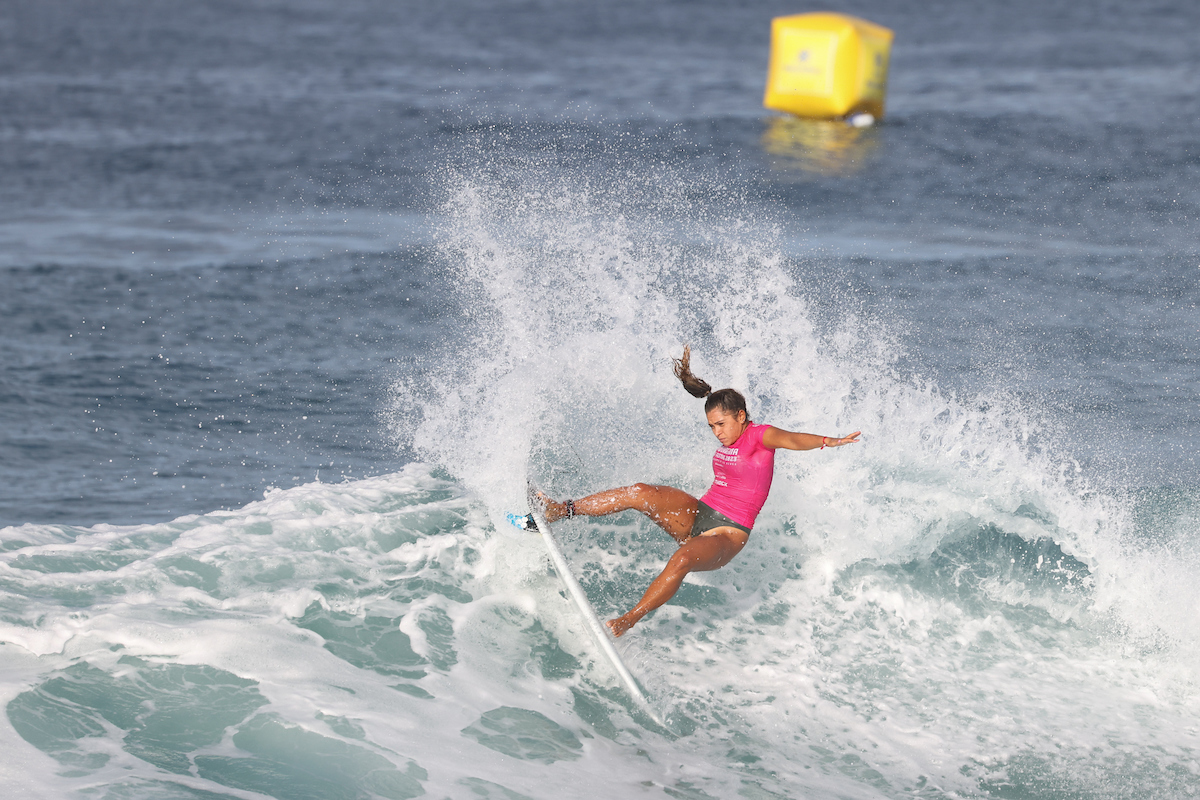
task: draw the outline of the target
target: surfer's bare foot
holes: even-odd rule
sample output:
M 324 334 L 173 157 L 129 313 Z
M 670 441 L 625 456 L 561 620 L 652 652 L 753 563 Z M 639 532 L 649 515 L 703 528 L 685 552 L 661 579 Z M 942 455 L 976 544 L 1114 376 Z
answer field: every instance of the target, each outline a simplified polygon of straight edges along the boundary
M 633 621 L 628 621 L 624 616 L 609 620 L 605 624 L 608 626 L 614 637 L 620 637 L 635 624 Z
M 535 497 L 542 505 L 547 522 L 551 522 L 571 516 L 569 505 L 570 501 L 560 503 L 552 500 L 543 493 L 538 492 Z
M 535 501 L 540 504 L 542 512 L 548 522 L 552 522 L 562 517 L 562 515 L 559 511 L 559 504 L 555 502 L 542 492 L 538 491 L 534 496 Z

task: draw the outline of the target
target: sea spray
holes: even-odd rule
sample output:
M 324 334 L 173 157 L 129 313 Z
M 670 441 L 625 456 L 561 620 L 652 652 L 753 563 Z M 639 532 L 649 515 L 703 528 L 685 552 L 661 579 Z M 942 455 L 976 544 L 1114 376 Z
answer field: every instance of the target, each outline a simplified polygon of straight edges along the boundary
M 884 793 L 988 793 L 1041 783 L 1066 786 L 1075 781 L 1143 796 L 1180 787 L 1184 773 L 1158 774 L 1165 762 L 1147 754 L 1120 758 L 1122 737 L 1104 719 L 1135 714 L 1142 720 L 1126 739 L 1143 744 L 1161 736 L 1177 743 L 1183 764 L 1196 764 L 1197 734 L 1185 720 L 1197 701 L 1194 671 L 1184 665 L 1187 614 L 1170 613 L 1163 594 L 1188 605 L 1189 589 L 1172 582 L 1154 599 L 1132 566 L 1146 550 L 1130 539 L 1130 506 L 1076 464 L 1054 420 L 1002 389 L 968 395 L 944 390 L 932 379 L 902 369 L 896 336 L 853 304 L 831 309 L 802 277 L 829 268 L 784 257 L 774 243 L 770 221 L 749 220 L 736 204 L 692 216 L 670 202 L 686 194 L 683 177 L 657 192 L 645 176 L 615 175 L 605 184 L 519 169 L 503 175 L 458 175 L 449 185 L 441 249 L 464 313 L 464 339 L 444 354 L 445 366 L 425 388 L 399 383 L 397 408 L 422 457 L 441 467 L 480 499 L 494 523 L 520 502 L 524 476 L 531 475 L 560 497 L 637 481 L 669 483 L 699 494 L 710 479 L 711 442 L 698 404 L 679 389 L 669 362 L 690 342 L 698 375 L 747 392 L 752 418 L 790 429 L 834 434 L 863 429 L 863 443 L 838 450 L 779 454 L 774 489 L 747 550 L 720 572 L 692 575 L 675 600 L 642 623 L 623 645 L 631 663 L 700 752 L 743 738 L 734 769 L 787 781 L 845 774 Z M 618 613 L 632 604 L 670 552 L 670 544 L 644 520 L 618 518 L 561 524 L 600 613 Z M 1169 688 L 1171 699 L 1143 715 L 1137 697 Z M 1079 766 L 1093 752 L 1110 754 Z
M 914 368 L 889 327 L 851 302 L 828 303 L 835 265 L 781 256 L 770 221 L 748 221 L 736 202 L 696 210 L 696 186 L 657 173 L 594 183 L 516 172 L 498 180 L 478 175 L 449 183 L 439 251 L 447 282 L 443 312 L 459 314 L 459 329 L 398 382 L 390 419 L 423 460 L 389 476 L 276 490 L 244 507 L 140 526 L 25 526 L 0 530 L 0 633 L 9 749 L 39 766 L 33 793 L 68 797 L 97 787 L 111 798 L 207 797 L 251 792 L 277 797 L 564 796 L 587 784 L 599 798 L 663 793 L 699 797 L 1182 796 L 1200 772 L 1194 646 L 1195 494 L 1167 487 L 1127 497 L 1076 465 L 1052 419 L 1002 390 L 957 395 Z M 594 652 L 536 539 L 506 526 L 502 516 L 520 505 L 527 474 L 565 497 L 640 479 L 705 490 L 713 445 L 698 402 L 681 390 L 669 366 L 688 341 L 701 376 L 746 390 L 754 418 L 790 429 L 865 435 L 856 446 L 778 455 L 774 491 L 745 550 L 725 569 L 690 576 L 677 595 L 619 642 L 670 726 L 665 731 L 640 714 Z M 636 514 L 558 523 L 563 542 L 601 615 L 627 610 L 668 557 L 674 543 Z

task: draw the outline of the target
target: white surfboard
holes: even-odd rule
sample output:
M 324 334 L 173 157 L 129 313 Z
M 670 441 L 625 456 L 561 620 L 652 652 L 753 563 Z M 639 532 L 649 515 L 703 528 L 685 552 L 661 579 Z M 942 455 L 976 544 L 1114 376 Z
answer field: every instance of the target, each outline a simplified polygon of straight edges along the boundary
M 656 723 L 666 727 L 651 705 L 633 676 L 624 663 L 614 645 L 611 631 L 602 623 L 589 602 L 584 591 L 573 574 L 545 518 L 541 504 L 536 497 L 536 487 L 530 482 L 527 488 L 529 509 L 549 553 L 555 569 L 587 626 L 601 653 L 606 657 L 631 696 Z

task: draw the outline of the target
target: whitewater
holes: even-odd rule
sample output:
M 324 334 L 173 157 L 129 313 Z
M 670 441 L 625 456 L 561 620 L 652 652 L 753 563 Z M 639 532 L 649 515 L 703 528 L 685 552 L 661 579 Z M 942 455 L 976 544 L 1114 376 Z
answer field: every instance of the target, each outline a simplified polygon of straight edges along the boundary
M 1200 794 L 1200 254 L 1199 5 L 1168 0 L 1015 0 L 1002 4 L 865 0 L 833 7 L 895 29 L 885 117 L 872 129 L 771 115 L 761 107 L 771 17 L 808 10 L 773 2 L 269 0 L 169 2 L 60 0 L 0 5 L 0 746 L 0 796 L 44 800 L 557 800 L 564 798 L 1175 800 Z M 724 569 L 698 575 L 616 644 L 653 707 L 635 704 L 594 647 L 537 537 L 510 527 L 530 478 L 561 499 L 640 481 L 705 491 L 717 442 L 670 366 L 688 344 L 697 375 L 745 393 L 753 421 L 825 435 L 863 431 L 853 447 L 778 454 L 772 492 L 745 549 Z M 556 522 L 566 555 L 601 618 L 627 611 L 668 558 L 674 544 L 642 516 Z
M 0 780 L 20 796 L 132 798 L 528 797 L 593 796 L 753 797 L 1184 797 L 1199 777 L 1196 499 L 1194 491 L 1124 492 L 1096 483 L 1058 443 L 1054 422 L 1005 391 L 960 394 L 904 369 L 895 336 L 854 304 L 815 299 L 770 229 L 730 212 L 737 203 L 686 204 L 692 186 L 670 174 L 630 175 L 607 186 L 551 177 L 534 167 L 514 175 L 447 173 L 436 241 L 459 334 L 395 378 L 383 420 L 419 457 L 395 474 L 274 489 L 246 506 L 142 525 L 20 525 L 2 529 L 4 765 Z M 773 491 L 747 547 L 728 568 L 690 576 L 678 596 L 617 643 L 666 726 L 638 710 L 592 645 L 536 537 L 506 525 L 531 476 L 563 497 L 646 479 L 703 492 L 714 445 L 697 402 L 677 387 L 669 359 L 691 343 L 697 373 L 747 392 L 753 418 L 793 430 L 864 431 L 861 446 L 780 456 Z M 602 617 L 628 609 L 668 556 L 670 540 L 634 514 L 557 523 L 570 558 Z

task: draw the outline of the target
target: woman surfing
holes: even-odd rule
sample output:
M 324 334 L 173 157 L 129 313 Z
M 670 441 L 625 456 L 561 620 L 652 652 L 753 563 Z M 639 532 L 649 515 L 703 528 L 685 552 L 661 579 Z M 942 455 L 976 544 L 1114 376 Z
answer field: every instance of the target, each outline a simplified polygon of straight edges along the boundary
M 674 360 L 674 372 L 692 396 L 706 398 L 705 410 L 709 426 L 720 443 L 713 459 L 714 482 L 706 494 L 698 499 L 675 487 L 640 483 L 599 492 L 580 499 L 556 502 L 541 495 L 547 522 L 578 516 L 602 516 L 633 509 L 646 515 L 679 543 L 679 547 L 636 605 L 625 614 L 606 623 L 614 635 L 620 637 L 647 614 L 665 603 L 675 594 L 688 572 L 715 570 L 730 562 L 744 546 L 771 487 L 776 449 L 807 450 L 837 447 L 858 441 L 860 431 L 841 438 L 789 432 L 772 426 L 753 423 L 748 416 L 745 398 L 734 389 L 711 390 L 711 386 L 691 373 L 690 348 L 685 347 L 682 359 Z

